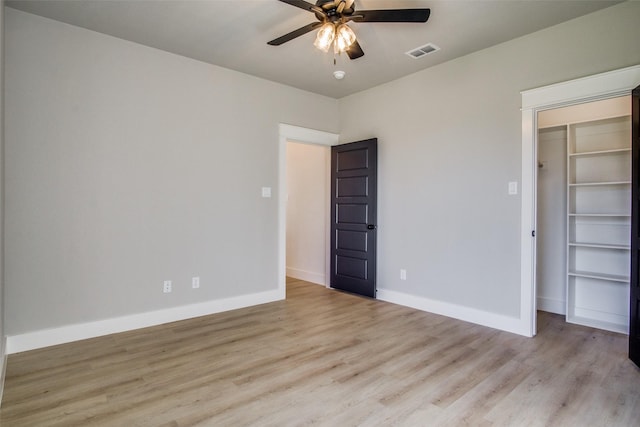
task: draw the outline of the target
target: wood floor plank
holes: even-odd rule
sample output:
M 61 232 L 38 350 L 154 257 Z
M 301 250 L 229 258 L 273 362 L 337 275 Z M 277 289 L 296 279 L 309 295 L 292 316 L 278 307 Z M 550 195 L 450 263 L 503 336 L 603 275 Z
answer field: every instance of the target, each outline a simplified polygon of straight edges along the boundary
M 539 312 L 538 335 L 532 339 L 380 301 L 363 298 L 288 278 L 287 300 L 13 355 L 8 358 L 4 396 L 0 413 L 1 426 L 298 426 L 303 425 L 338 426 L 539 426 L 566 425 L 621 426 L 637 425 L 640 415 L 640 371 L 626 358 L 627 336 L 565 323 L 561 316 Z

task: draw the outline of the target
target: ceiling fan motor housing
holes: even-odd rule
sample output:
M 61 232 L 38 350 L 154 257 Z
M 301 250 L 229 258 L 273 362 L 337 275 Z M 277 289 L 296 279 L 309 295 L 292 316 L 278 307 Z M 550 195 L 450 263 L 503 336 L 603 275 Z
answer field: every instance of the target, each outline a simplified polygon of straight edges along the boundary
M 353 7 L 348 8 L 344 7 L 340 13 L 338 7 L 342 1 L 326 0 L 318 0 L 315 5 L 323 10 L 324 14 L 314 12 L 318 20 L 323 21 L 327 20 L 334 23 L 340 20 L 344 16 L 348 16 L 352 15 L 354 11 Z

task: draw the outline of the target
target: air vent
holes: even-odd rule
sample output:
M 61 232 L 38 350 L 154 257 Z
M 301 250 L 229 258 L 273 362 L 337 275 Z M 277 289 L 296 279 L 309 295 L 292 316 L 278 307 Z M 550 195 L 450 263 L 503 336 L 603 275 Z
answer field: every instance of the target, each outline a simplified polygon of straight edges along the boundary
M 432 43 L 427 44 L 419 47 L 406 52 L 406 54 L 415 59 L 417 59 L 437 51 L 441 49 Z

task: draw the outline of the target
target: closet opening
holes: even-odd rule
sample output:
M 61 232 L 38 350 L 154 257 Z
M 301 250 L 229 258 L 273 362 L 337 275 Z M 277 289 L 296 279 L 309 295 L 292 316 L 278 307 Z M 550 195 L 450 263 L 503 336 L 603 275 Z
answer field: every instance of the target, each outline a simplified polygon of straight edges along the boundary
M 631 201 L 631 96 L 618 97 L 541 111 L 537 115 L 536 252 L 536 304 L 538 310 L 564 315 L 567 322 L 628 334 L 629 324 L 629 300 Z

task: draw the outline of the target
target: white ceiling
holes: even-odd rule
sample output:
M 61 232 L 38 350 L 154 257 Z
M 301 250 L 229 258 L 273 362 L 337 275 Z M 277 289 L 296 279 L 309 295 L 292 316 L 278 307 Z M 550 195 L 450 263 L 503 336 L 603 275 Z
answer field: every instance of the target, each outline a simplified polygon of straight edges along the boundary
M 44 1 L 8 0 L 7 6 L 174 53 L 331 97 L 338 98 L 373 87 L 432 66 L 598 10 L 621 2 L 610 0 L 356 0 L 356 9 L 414 8 L 429 7 L 432 15 L 426 24 L 404 23 L 350 23 L 366 56 L 352 61 L 344 55 L 339 56 L 334 67 L 332 53 L 326 54 L 313 47 L 314 31 L 278 47 L 266 45 L 268 41 L 316 20 L 312 13 L 275 0 L 48 0 Z M 404 52 L 430 42 L 442 49 L 420 59 L 411 59 Z M 332 72 L 337 69 L 344 70 L 347 76 L 340 81 L 334 79 Z

